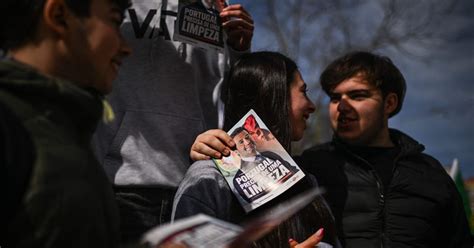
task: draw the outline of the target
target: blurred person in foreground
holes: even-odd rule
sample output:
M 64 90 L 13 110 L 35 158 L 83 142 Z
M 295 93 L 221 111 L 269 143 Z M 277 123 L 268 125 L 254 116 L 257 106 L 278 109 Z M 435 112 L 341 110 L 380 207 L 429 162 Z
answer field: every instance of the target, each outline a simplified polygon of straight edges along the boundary
M 2 203 L 2 228 L 0 242 L 1 247 L 117 247 L 119 243 L 119 217 L 111 186 L 102 168 L 94 157 L 90 144 L 92 135 L 103 113 L 103 95 L 110 92 L 115 77 L 122 61 L 131 51 L 121 35 L 119 28 L 123 18 L 123 12 L 129 5 L 128 0 L 8 0 L 1 5 L 8 7 L 1 14 L 1 47 L 7 51 L 6 56 L 0 63 L 0 160 L 4 197 Z

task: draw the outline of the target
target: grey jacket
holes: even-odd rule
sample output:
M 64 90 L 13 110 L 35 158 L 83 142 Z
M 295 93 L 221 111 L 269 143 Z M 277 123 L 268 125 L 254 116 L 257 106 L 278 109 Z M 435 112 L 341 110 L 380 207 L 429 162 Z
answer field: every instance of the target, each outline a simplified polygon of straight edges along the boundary
M 189 169 L 177 192 L 173 203 L 172 220 L 188 217 L 196 214 L 201 213 L 234 223 L 240 223 L 245 216 L 245 212 L 232 192 L 224 177 L 215 166 L 212 160 L 196 161 Z
M 172 220 L 191 216 L 199 213 L 203 213 L 223 220 L 238 224 L 247 219 L 258 215 L 279 203 L 285 201 L 309 188 L 317 187 L 317 183 L 315 179 L 312 175 L 308 175 L 282 194 L 277 197 L 268 203 L 246 214 L 237 199 L 232 192 L 225 178 L 219 171 L 212 160 L 206 160 L 193 163 L 187 172 L 176 193 L 173 204 L 172 216 Z
M 231 62 L 231 58 L 236 58 L 240 53 L 227 49 L 225 54 L 205 50 L 172 40 L 177 9 L 177 0 L 164 1 L 154 0 L 144 1 L 134 0 L 131 9 L 128 10 L 122 31 L 133 50 L 132 56 L 126 59 L 114 84 L 114 92 L 106 97 L 115 111 L 116 118 L 114 122 L 108 125 L 99 125 L 94 140 L 95 151 L 100 161 L 104 166 L 110 180 L 116 185 L 126 186 L 177 187 L 189 166 L 188 156 L 190 147 L 197 135 L 205 130 L 218 127 L 217 108 L 219 97 L 219 87 Z

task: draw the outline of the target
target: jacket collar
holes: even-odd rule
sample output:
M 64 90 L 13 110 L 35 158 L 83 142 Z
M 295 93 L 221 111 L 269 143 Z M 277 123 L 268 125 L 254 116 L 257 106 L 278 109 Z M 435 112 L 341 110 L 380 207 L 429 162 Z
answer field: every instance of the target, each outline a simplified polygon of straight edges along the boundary
M 96 90 L 82 88 L 71 82 L 63 79 L 48 77 L 37 72 L 34 68 L 9 59 L 0 61 L 0 88 L 20 97 L 24 100 L 29 102 L 39 111 L 44 111 L 44 114 L 54 116 L 57 109 L 59 109 L 81 130 L 88 133 L 93 133 L 102 114 L 102 97 Z
M 400 147 L 401 152 L 400 156 L 404 156 L 408 155 L 417 154 L 423 152 L 425 148 L 424 146 L 414 139 L 406 134 L 396 129 L 390 129 L 389 128 L 390 136 L 392 140 L 396 146 Z

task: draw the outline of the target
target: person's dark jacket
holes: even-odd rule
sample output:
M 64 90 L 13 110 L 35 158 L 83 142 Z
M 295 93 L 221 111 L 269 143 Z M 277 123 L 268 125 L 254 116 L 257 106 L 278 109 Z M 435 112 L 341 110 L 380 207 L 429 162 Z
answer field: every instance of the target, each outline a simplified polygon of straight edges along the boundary
M 347 248 L 358 247 L 370 248 L 375 247 L 430 247 L 457 248 L 472 247 L 467 221 L 461 199 L 454 183 L 439 162 L 430 156 L 423 153 L 424 146 L 397 130 L 390 130 L 391 139 L 402 150 L 393 163 L 393 176 L 388 188 L 384 191 L 382 182 L 375 172 L 371 164 L 349 150 L 347 146 L 335 138 L 332 142 L 316 146 L 306 150 L 298 161 L 301 166 L 316 177 L 319 185 L 327 190 L 325 197 L 333 212 L 338 230 L 338 235 Z
M 31 68 L 8 60 L 0 62 L 0 142 L 2 150 L 0 160 L 3 185 L 2 196 L 7 198 L 2 203 L 5 210 L 1 214 L 3 227 L 0 243 L 2 247 L 117 247 L 119 240 L 119 218 L 111 187 L 103 170 L 95 158 L 90 147 L 91 136 L 102 113 L 101 96 L 92 92 L 78 87 L 74 84 L 63 80 L 44 77 Z

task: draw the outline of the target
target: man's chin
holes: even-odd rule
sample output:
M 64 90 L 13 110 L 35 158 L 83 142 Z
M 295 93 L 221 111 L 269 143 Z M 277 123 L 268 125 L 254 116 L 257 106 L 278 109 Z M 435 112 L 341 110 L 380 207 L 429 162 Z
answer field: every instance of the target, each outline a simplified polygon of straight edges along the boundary
M 341 140 L 348 144 L 356 144 L 358 143 L 360 139 L 356 134 L 348 132 L 344 132 L 338 131 L 337 133 L 336 131 L 336 136 Z
M 104 79 L 102 80 L 96 81 L 95 85 L 93 87 L 100 93 L 104 95 L 105 95 L 111 92 L 113 88 L 112 81 L 111 79 Z

